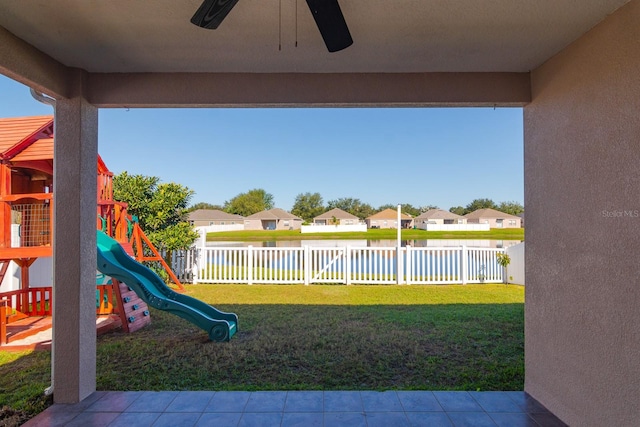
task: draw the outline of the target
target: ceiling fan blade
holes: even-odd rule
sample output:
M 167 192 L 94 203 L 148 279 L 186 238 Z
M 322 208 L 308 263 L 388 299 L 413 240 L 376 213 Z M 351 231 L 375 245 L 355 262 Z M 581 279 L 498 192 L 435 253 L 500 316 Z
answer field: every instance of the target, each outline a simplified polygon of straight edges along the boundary
M 306 0 L 322 37 L 329 52 L 336 52 L 350 46 L 353 42 L 345 20 L 339 5 L 338 0 Z
M 202 4 L 198 9 L 191 19 L 192 23 L 200 27 L 208 29 L 216 29 L 239 0 L 204 0 Z

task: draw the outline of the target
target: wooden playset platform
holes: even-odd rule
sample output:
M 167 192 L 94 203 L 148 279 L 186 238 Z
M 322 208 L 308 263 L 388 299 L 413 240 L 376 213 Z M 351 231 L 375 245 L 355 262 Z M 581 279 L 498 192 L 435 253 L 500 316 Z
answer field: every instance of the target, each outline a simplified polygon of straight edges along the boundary
M 54 292 L 51 287 L 30 287 L 29 269 L 37 258 L 53 256 L 51 242 L 54 197 L 53 178 L 53 116 L 37 116 L 18 118 L 0 119 L 0 284 L 4 278 L 10 262 L 14 262 L 20 269 L 20 289 L 0 293 L 0 350 L 11 347 L 11 343 L 51 328 L 51 320 Z M 113 200 L 113 175 L 99 155 L 97 161 L 97 228 L 117 240 L 133 258 L 140 262 L 157 262 L 163 267 L 179 290 L 183 290 L 183 286 L 133 218 L 127 212 L 127 204 Z M 102 283 L 93 283 L 86 286 L 96 286 L 96 315 L 98 319 L 103 319 L 97 327 L 98 332 L 120 327 L 127 332 L 138 330 L 150 322 L 149 310 L 145 303 L 124 284 L 108 278 Z M 44 343 L 33 348 L 47 347 Z

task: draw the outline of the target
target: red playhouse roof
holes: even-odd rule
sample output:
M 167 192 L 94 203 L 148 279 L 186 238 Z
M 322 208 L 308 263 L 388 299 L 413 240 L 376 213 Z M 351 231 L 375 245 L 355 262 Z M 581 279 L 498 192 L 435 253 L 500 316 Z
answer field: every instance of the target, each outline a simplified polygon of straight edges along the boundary
M 52 174 L 54 152 L 53 127 L 53 115 L 10 118 L 0 118 L 0 162 L 13 164 L 17 166 L 42 170 Z M 102 159 L 98 155 L 98 173 L 111 173 Z M 46 163 L 40 161 L 49 161 Z
M 52 139 L 53 135 L 53 116 L 36 116 L 32 117 L 6 118 L 0 119 L 0 160 L 5 161 L 10 161 L 17 155 L 22 153 L 38 141 Z M 45 150 L 36 160 L 48 160 L 53 159 L 53 144 L 49 150 Z

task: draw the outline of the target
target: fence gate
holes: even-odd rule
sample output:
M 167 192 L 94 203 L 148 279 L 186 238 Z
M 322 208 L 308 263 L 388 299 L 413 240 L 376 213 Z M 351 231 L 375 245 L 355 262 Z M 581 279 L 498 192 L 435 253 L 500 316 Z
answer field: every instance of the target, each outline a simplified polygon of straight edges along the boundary
M 347 263 L 345 259 L 346 250 L 342 247 L 334 248 L 307 248 L 309 252 L 308 275 L 309 279 L 307 283 L 346 283 L 346 267 Z

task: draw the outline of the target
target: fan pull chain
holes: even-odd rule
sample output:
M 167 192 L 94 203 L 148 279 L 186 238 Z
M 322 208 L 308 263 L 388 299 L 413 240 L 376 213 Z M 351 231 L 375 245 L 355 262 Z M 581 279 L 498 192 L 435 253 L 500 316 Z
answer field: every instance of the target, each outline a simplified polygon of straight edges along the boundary
M 298 45 L 298 0 L 295 0 L 295 47 L 299 46 Z
M 279 51 L 281 51 L 282 33 L 282 0 L 279 0 Z

